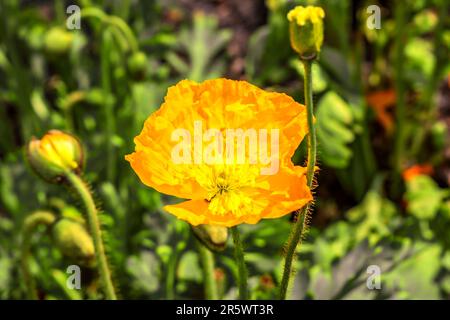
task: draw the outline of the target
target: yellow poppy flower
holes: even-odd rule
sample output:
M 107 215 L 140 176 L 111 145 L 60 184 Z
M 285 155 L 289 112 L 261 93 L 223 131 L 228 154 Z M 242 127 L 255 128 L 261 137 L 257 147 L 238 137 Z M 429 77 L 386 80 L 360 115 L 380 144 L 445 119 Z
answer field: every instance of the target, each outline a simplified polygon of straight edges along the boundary
M 290 159 L 307 132 L 306 108 L 285 94 L 265 91 L 244 81 L 237 81 L 225 79 L 215 79 L 200 83 L 184 80 L 169 89 L 162 106 L 146 120 L 142 132 L 134 140 L 136 145 L 135 152 L 125 157 L 143 183 L 163 193 L 190 200 L 174 205 L 167 205 L 163 209 L 194 225 L 204 224 L 219 225 L 229 227 L 243 223 L 253 224 L 264 218 L 277 218 L 300 208 L 312 200 L 312 194 L 306 184 L 306 168 L 294 165 Z

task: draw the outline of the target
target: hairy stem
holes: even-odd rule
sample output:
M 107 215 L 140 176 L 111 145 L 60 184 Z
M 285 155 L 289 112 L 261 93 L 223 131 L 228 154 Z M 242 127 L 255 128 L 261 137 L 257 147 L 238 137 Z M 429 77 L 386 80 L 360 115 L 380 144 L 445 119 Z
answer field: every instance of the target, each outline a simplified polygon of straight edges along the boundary
M 312 85 L 312 74 L 311 70 L 312 62 L 311 60 L 302 60 L 305 72 L 304 73 L 304 93 L 307 112 L 307 119 L 309 132 L 308 137 L 308 153 L 307 176 L 307 184 L 310 189 L 313 183 L 314 171 L 316 160 L 316 139 L 315 126 L 313 121 L 314 115 L 313 108 Z M 292 272 L 292 266 L 298 244 L 300 243 L 303 234 L 306 228 L 309 205 L 305 205 L 300 212 L 298 218 L 291 231 L 287 245 L 287 249 L 279 296 L 280 299 L 286 299 L 286 296 Z
M 301 243 L 303 231 L 305 228 L 305 219 L 308 208 L 308 204 L 298 212 L 297 222 L 294 225 L 290 233 L 286 254 L 284 267 L 282 279 L 280 286 L 280 290 L 279 297 L 282 300 L 286 299 L 287 292 L 289 285 L 290 277 L 292 273 L 292 265 L 295 255 L 297 246 Z
M 243 247 L 237 227 L 231 227 L 231 232 L 234 244 L 234 254 L 238 269 L 238 276 L 239 298 L 242 300 L 247 300 L 248 298 L 247 280 L 248 276 L 247 269 L 245 264 Z
M 307 176 L 307 184 L 311 189 L 314 174 L 314 170 L 316 161 L 316 135 L 314 121 L 313 101 L 312 90 L 312 74 L 311 69 L 312 65 L 312 61 L 308 60 L 303 60 L 303 62 L 305 73 L 304 90 L 305 100 L 307 111 L 307 118 L 309 134 L 308 135 L 308 153 Z
M 203 270 L 204 278 L 205 297 L 209 300 L 216 300 L 219 298 L 218 295 L 217 284 L 214 275 L 214 258 L 213 253 L 198 240 L 196 238 L 196 242 L 199 253 L 200 261 L 202 265 Z
M 81 177 L 72 172 L 66 172 L 66 178 L 77 193 L 85 207 L 90 231 L 94 241 L 95 251 L 101 281 L 106 298 L 110 300 L 116 300 L 117 298 L 111 277 L 111 273 L 105 253 L 101 232 L 97 209 L 89 189 Z

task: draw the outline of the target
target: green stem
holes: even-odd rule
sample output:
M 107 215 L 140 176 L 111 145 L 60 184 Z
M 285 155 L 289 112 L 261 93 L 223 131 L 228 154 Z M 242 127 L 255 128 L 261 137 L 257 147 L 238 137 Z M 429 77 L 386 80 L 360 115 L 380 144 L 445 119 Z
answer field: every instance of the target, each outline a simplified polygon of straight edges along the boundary
M 106 143 L 107 152 L 106 157 L 107 177 L 109 182 L 114 182 L 116 171 L 116 160 L 112 138 L 115 132 L 115 120 L 113 111 L 114 106 L 111 101 L 111 71 L 110 56 L 112 48 L 111 34 L 108 28 L 103 33 L 101 56 L 101 74 L 102 90 L 104 97 L 104 112 L 106 131 L 106 136 L 108 140 Z
M 30 215 L 25 219 L 22 231 L 23 238 L 21 246 L 21 268 L 24 282 L 26 290 L 27 298 L 31 300 L 37 300 L 38 298 L 36 284 L 29 269 L 29 258 L 31 254 L 31 238 L 37 226 L 41 225 L 50 226 L 55 222 L 56 218 L 54 214 L 50 212 L 44 211 L 36 211 Z
M 280 288 L 279 298 L 282 300 L 286 299 L 287 292 L 289 285 L 290 277 L 292 273 L 292 265 L 295 255 L 297 247 L 301 242 L 302 238 L 303 231 L 305 228 L 305 219 L 308 208 L 307 204 L 298 214 L 297 221 L 294 225 L 290 233 L 286 254 L 284 268 Z
M 175 288 L 176 272 L 179 258 L 180 254 L 186 246 L 186 243 L 183 241 L 178 243 L 175 249 L 172 253 L 168 262 L 166 280 L 166 296 L 167 300 L 171 300 L 175 299 Z
M 437 2 L 436 12 L 439 12 L 438 22 L 434 31 L 433 48 L 436 61 L 430 78 L 425 89 L 421 103 L 421 106 L 424 111 L 423 121 L 421 126 L 419 126 L 418 131 L 412 143 L 411 150 L 412 156 L 416 156 L 419 154 L 424 142 L 426 135 L 434 121 L 436 121 L 436 116 L 432 113 L 436 112 L 435 103 L 433 99 L 436 90 L 439 82 L 442 75 L 442 71 L 448 59 L 448 55 L 444 41 L 443 32 L 445 28 L 446 18 L 448 5 L 446 1 Z
M 307 176 L 307 185 L 311 188 L 313 180 L 315 164 L 316 162 L 316 135 L 314 123 L 314 118 L 312 88 L 312 74 L 311 69 L 312 65 L 312 61 L 308 60 L 302 60 L 305 72 L 304 90 L 306 107 L 307 109 L 307 118 L 309 134 L 308 137 L 308 153 Z
M 93 238 L 94 242 L 96 257 L 101 281 L 106 298 L 110 300 L 117 300 L 115 290 L 111 278 L 111 273 L 108 264 L 103 243 L 97 209 L 89 189 L 81 177 L 72 172 L 66 172 L 66 178 L 77 193 L 85 207 L 91 234 Z
M 116 27 L 120 30 L 127 40 L 129 45 L 130 45 L 132 51 L 134 52 L 138 51 L 139 47 L 138 42 L 132 30 L 125 21 L 118 17 L 114 16 L 110 16 L 108 20 L 108 22 L 112 25 Z
M 175 250 L 171 255 L 169 260 L 168 262 L 166 280 L 166 299 L 169 300 L 173 300 L 175 297 L 175 287 L 176 269 L 178 258 L 178 254 L 179 256 L 178 250 Z
M 176 274 L 178 264 L 180 255 L 186 247 L 189 234 L 187 231 L 186 225 L 183 222 L 181 225 L 182 227 L 178 229 L 176 225 L 174 230 L 177 230 L 177 234 L 179 234 L 182 236 L 177 240 L 177 244 L 175 248 L 172 252 L 170 256 L 169 260 L 167 264 L 166 281 L 165 286 L 166 284 L 166 296 L 167 300 L 171 300 L 175 299 Z
M 112 16 L 108 15 L 101 10 L 97 8 L 91 7 L 92 8 L 83 9 L 81 13 L 82 18 L 90 18 L 90 17 L 98 19 L 103 23 L 108 24 L 114 27 L 119 30 L 120 34 L 114 33 L 117 36 L 123 36 L 126 40 L 132 51 L 135 52 L 139 49 L 138 41 L 132 30 L 124 20 L 116 16 Z
M 316 160 L 316 135 L 314 121 L 313 101 L 312 92 L 312 74 L 311 70 L 312 64 L 312 60 L 302 60 L 304 67 L 304 93 L 307 112 L 307 119 L 309 132 L 308 137 L 308 153 L 307 176 L 307 186 L 311 189 L 313 183 L 314 171 Z M 307 215 L 309 211 L 309 205 L 305 205 L 300 212 L 298 218 L 291 231 L 287 245 L 287 249 L 284 267 L 280 289 L 280 299 L 286 299 L 287 291 L 292 272 L 292 266 L 298 244 L 299 244 L 306 229 L 307 219 Z
M 56 1 L 55 2 L 55 7 L 54 9 L 57 23 L 60 24 L 64 24 L 65 18 L 65 13 L 66 13 L 65 9 L 65 5 L 63 0 L 58 0 Z
M 245 263 L 243 247 L 237 227 L 231 227 L 231 232 L 234 244 L 234 253 L 238 269 L 238 279 L 239 295 L 239 299 L 243 300 L 247 300 L 248 296 L 247 281 L 248 275 Z
M 404 49 L 408 34 L 405 27 L 406 23 L 406 15 L 404 5 L 403 3 L 398 2 L 395 8 L 395 21 L 397 33 L 395 39 L 395 87 L 397 100 L 395 109 L 396 121 L 396 127 L 394 151 L 393 165 L 394 167 L 394 180 L 392 185 L 394 197 L 398 196 L 400 189 L 400 178 L 402 167 L 403 155 L 404 157 L 405 130 L 404 126 L 405 122 L 405 98 L 404 69 L 405 62 L 404 61 Z
M 217 284 L 214 275 L 214 258 L 213 253 L 198 240 L 196 238 L 196 242 L 199 253 L 200 261 L 202 265 L 204 277 L 205 291 L 205 297 L 209 300 L 216 300 L 219 298 L 218 295 Z

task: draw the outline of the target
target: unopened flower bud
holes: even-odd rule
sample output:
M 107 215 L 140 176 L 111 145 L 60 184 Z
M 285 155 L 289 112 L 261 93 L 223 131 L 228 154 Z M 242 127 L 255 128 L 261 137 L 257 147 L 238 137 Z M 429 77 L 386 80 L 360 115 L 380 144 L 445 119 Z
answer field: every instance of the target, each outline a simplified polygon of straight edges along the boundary
M 57 130 L 51 130 L 41 139 L 34 138 L 28 143 L 27 154 L 29 162 L 34 171 L 45 180 L 52 182 L 59 182 L 65 173 L 71 171 L 78 172 L 82 169 L 83 159 L 83 151 L 80 142 L 73 136 Z
M 216 251 L 221 251 L 225 249 L 228 236 L 228 230 L 226 227 L 210 225 L 201 225 L 192 227 L 194 233 L 199 240 L 210 249 Z
M 145 76 L 147 64 L 148 63 L 147 58 L 144 52 L 140 51 L 133 53 L 128 59 L 127 64 L 129 72 L 132 77 L 137 80 L 142 80 Z
M 80 223 L 71 219 L 63 218 L 54 225 L 52 231 L 52 235 L 55 246 L 60 250 L 63 255 L 86 264 L 92 263 L 94 258 L 95 252 L 93 241 L 91 237 L 83 225 Z
M 46 51 L 50 54 L 56 55 L 60 55 L 64 54 L 68 52 L 72 44 L 73 40 L 73 36 L 71 33 L 60 27 L 53 27 L 46 33 L 44 41 L 44 46 Z
M 290 23 L 290 40 L 292 48 L 300 55 L 301 59 L 310 60 L 314 59 L 320 51 L 323 41 L 323 32 L 324 34 L 323 19 L 325 16 L 324 10 L 320 7 L 308 6 L 306 8 L 302 6 L 297 6 L 288 13 L 287 17 Z

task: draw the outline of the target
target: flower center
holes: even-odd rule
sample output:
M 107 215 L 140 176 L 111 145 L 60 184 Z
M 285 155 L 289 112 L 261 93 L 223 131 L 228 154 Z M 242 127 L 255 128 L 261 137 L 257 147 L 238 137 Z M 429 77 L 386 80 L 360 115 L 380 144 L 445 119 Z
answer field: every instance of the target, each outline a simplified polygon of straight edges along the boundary
M 259 169 L 254 167 L 253 168 L 247 165 L 217 165 L 219 166 L 204 167 L 201 174 L 197 175 L 196 178 L 199 183 L 207 192 L 207 197 L 206 199 L 209 203 L 209 210 L 214 214 L 221 215 L 232 214 L 236 216 L 241 216 L 247 213 L 252 204 L 251 196 L 245 188 L 252 187 L 255 183 L 256 178 L 259 173 Z

